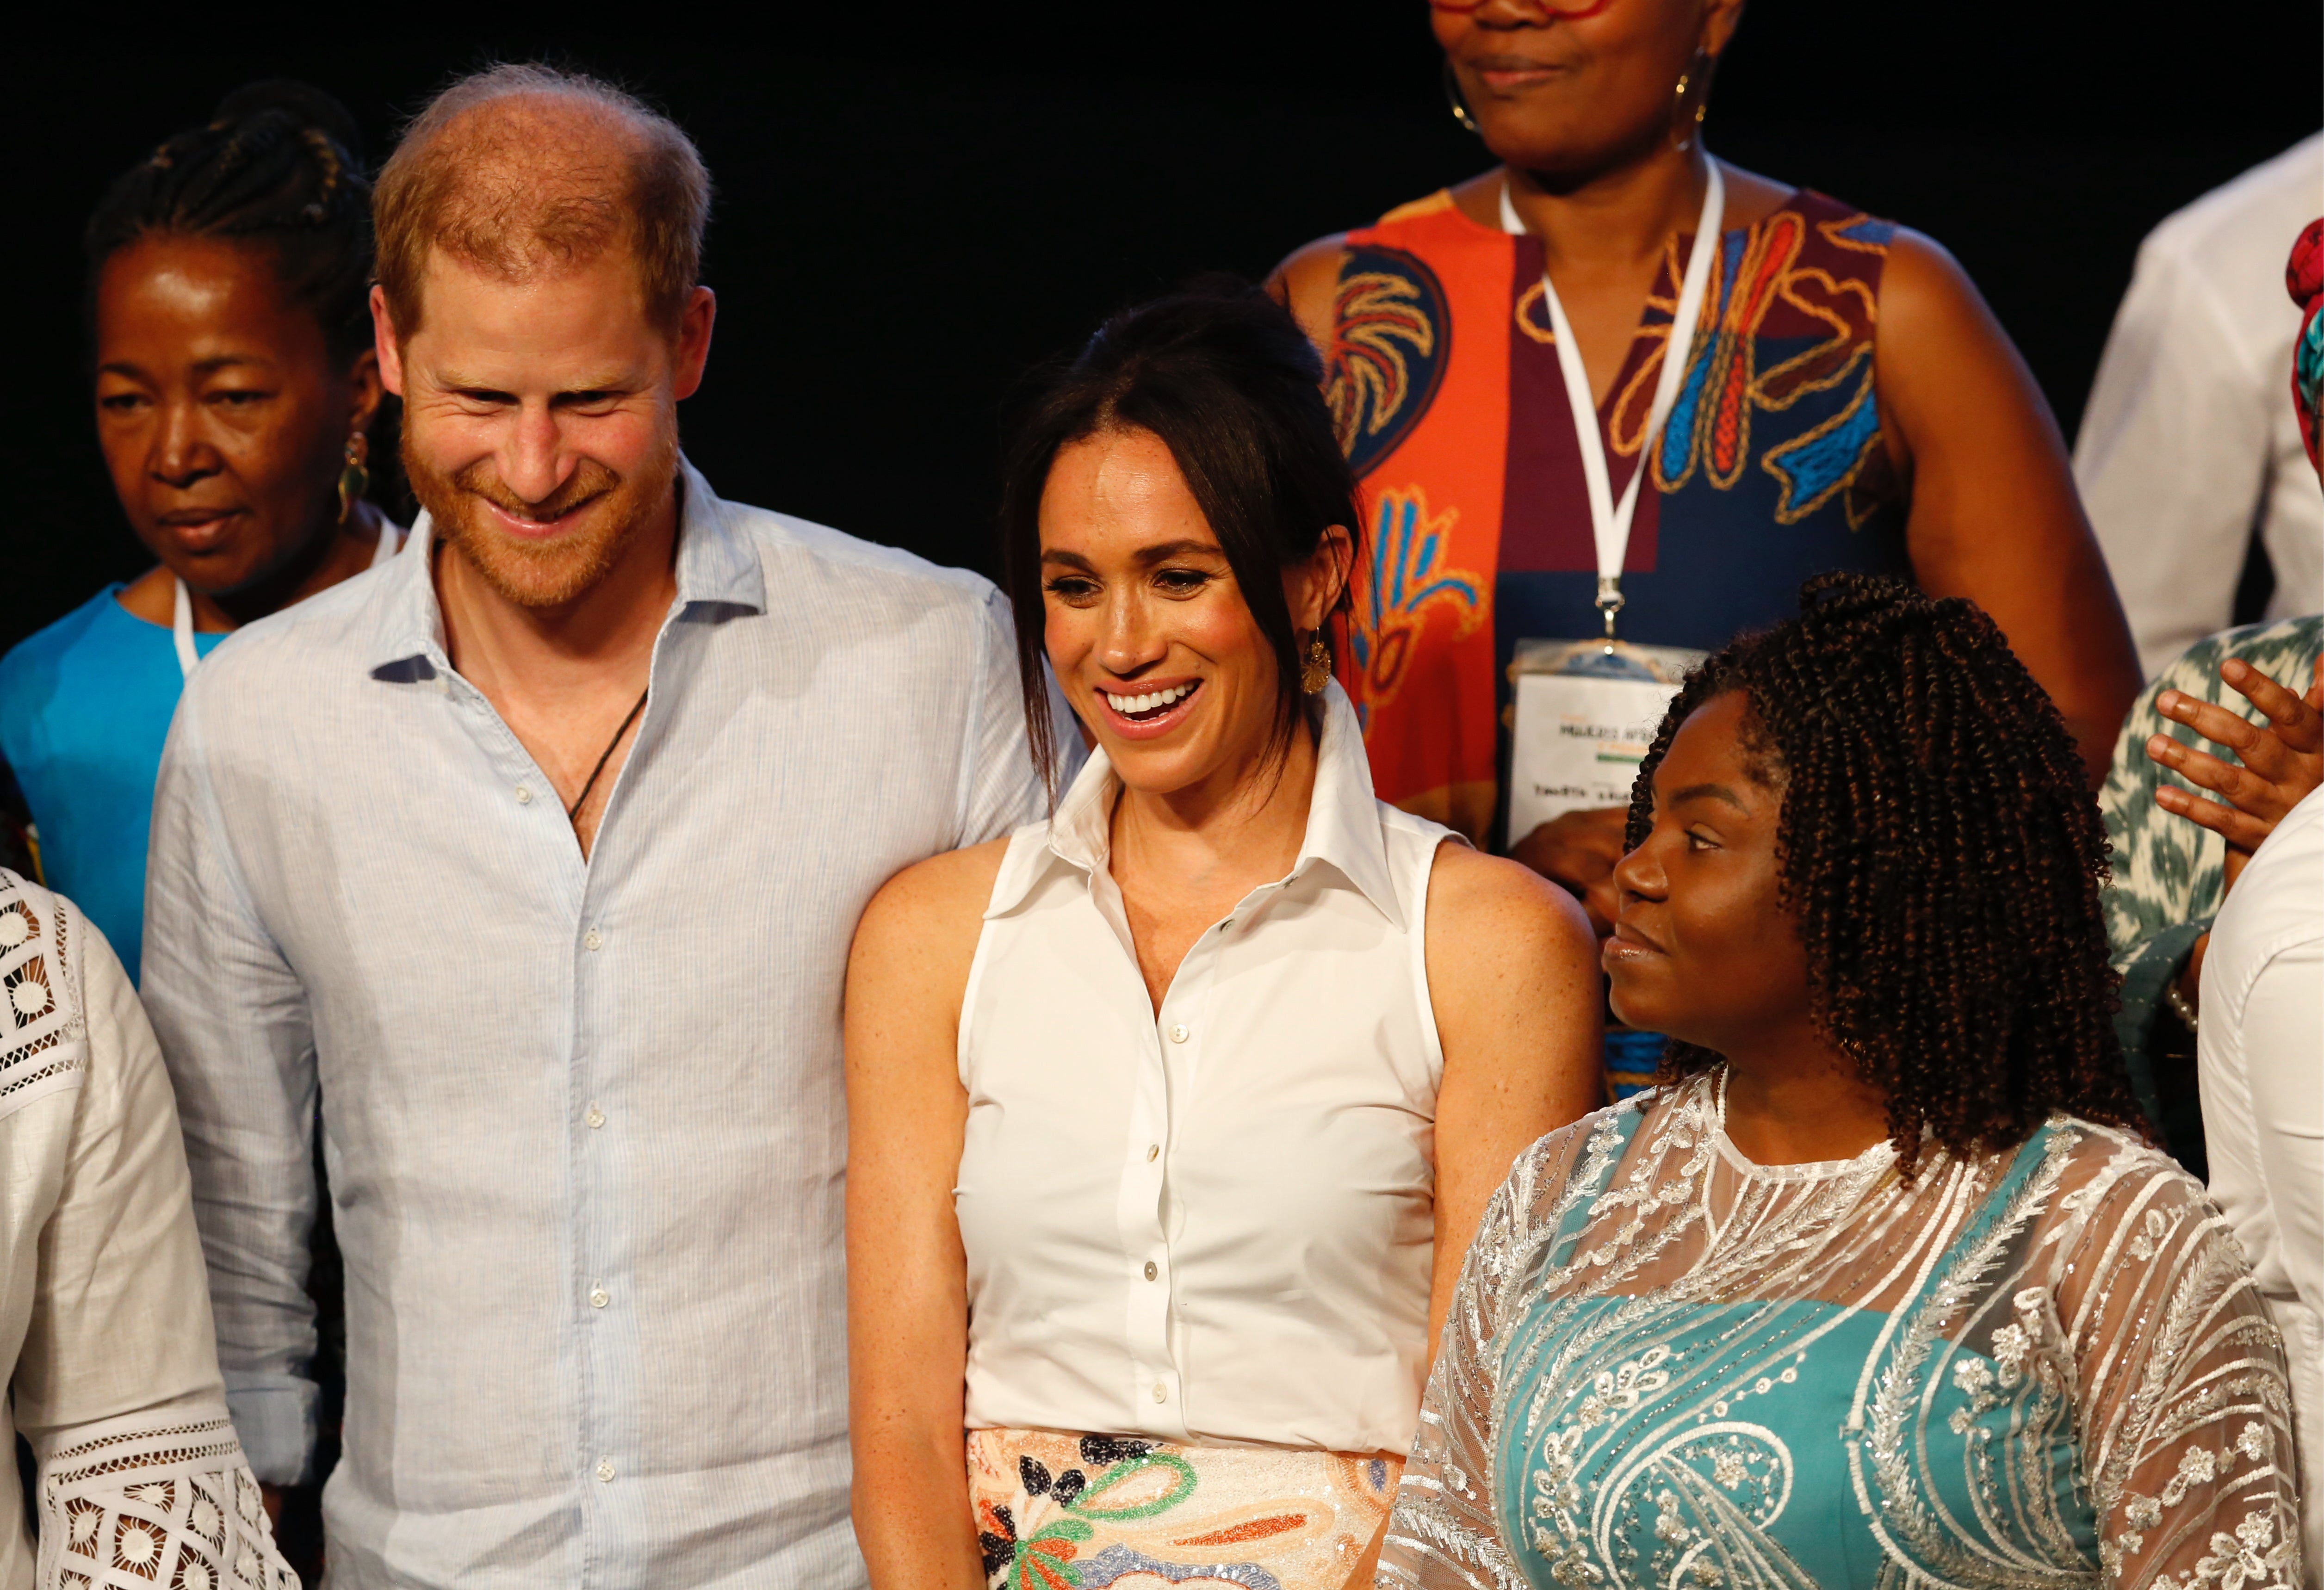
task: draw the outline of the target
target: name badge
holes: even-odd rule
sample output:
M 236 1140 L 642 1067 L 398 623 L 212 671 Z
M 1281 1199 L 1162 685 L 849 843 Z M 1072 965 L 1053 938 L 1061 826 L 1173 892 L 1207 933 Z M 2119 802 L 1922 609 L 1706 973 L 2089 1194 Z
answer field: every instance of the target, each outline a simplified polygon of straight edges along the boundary
M 1509 670 L 1515 692 L 1508 839 L 1519 841 L 1541 823 L 1572 811 L 1628 806 L 1637 769 L 1665 710 L 1688 671 L 1708 654 L 1686 648 L 1641 646 L 1621 640 L 1519 640 Z

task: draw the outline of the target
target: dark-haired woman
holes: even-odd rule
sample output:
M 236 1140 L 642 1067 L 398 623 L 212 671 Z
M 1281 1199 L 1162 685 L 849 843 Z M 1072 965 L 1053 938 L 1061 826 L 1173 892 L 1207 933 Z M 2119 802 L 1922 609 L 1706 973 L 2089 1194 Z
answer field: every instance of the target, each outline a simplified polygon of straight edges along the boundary
M 2109 1016 L 2114 988 L 2098 899 L 2104 839 L 2074 746 L 2052 706 L 1981 611 L 1885 581 L 1835 574 L 1809 586 L 1799 617 L 1721 651 L 1687 678 L 1639 771 L 1606 961 L 1619 1016 L 1673 1035 L 1662 1087 L 1544 1138 L 1495 1197 L 1467 1261 L 1383 1556 L 1382 1585 L 1764 1586 L 2298 1585 L 2298 1471 L 2282 1347 L 2240 1253 L 2200 1187 L 2140 1138 Z
M 1727 166 L 1705 152 L 1702 127 L 1713 73 L 1740 17 L 1742 0 L 1434 0 L 1430 12 L 1455 108 L 1500 163 L 1481 176 L 1294 253 L 1277 282 L 1323 353 L 1333 417 L 1360 480 L 1374 557 L 1357 592 L 1366 636 L 1349 676 L 1381 796 L 1489 841 L 1577 892 L 1607 932 L 1623 823 L 1618 802 L 1535 821 L 1530 777 L 1515 806 L 1504 712 L 1519 643 L 1598 638 L 1609 606 L 1621 640 L 1702 652 L 1784 616 L 1801 581 L 1829 569 L 1908 574 L 1932 593 L 1969 595 L 1992 614 L 2065 716 L 2095 785 L 2141 678 L 2126 623 L 2076 498 L 2057 426 L 2017 354 L 1957 263 L 1930 240 L 1823 196 Z M 1664 350 L 1675 339 L 1687 361 L 1666 372 Z
M 38 830 L 45 880 L 77 899 L 115 946 L 134 981 L 139 970 L 147 834 L 159 758 L 184 677 L 231 630 L 361 572 L 395 551 L 401 533 L 364 500 L 369 431 L 382 401 L 366 300 L 373 258 L 368 191 L 353 120 L 331 97 L 304 85 L 269 81 L 237 90 L 207 124 L 175 134 L 110 186 L 87 229 L 98 437 L 124 516 L 160 565 L 129 584 L 108 587 L 0 659 L 0 749 L 17 776 Z
M 1597 992 L 1587 923 L 1559 891 L 1374 798 L 1351 707 L 1333 677 L 1331 630 L 1353 551 L 1351 486 L 1316 387 L 1314 354 L 1287 315 L 1257 290 L 1215 287 L 1162 300 L 1110 322 L 1046 394 L 1014 451 L 1005 490 L 1005 547 L 1035 749 L 1047 745 L 1046 662 L 1096 747 L 1050 821 L 905 871 L 872 903 L 856 937 L 848 988 L 849 1238 L 855 1523 L 876 1586 L 1102 1586 L 1214 1576 L 1307 1590 L 1360 1584 L 1415 1420 L 1430 1347 L 1481 1199 L 1526 1142 L 1587 1108 L 1594 1095 Z

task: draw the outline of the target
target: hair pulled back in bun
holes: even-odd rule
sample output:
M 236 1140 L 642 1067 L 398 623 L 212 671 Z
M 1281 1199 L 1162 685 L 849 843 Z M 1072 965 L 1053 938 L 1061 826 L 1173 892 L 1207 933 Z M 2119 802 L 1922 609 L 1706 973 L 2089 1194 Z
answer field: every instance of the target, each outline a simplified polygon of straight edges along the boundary
M 372 340 L 367 299 L 374 263 L 370 194 L 358 126 L 345 106 L 330 95 L 306 83 L 279 78 L 252 82 L 227 94 L 208 123 L 175 133 L 110 184 L 88 223 L 84 240 L 92 319 L 97 280 L 107 259 L 149 235 L 209 238 L 267 250 L 290 299 L 315 313 L 334 358 L 351 358 Z

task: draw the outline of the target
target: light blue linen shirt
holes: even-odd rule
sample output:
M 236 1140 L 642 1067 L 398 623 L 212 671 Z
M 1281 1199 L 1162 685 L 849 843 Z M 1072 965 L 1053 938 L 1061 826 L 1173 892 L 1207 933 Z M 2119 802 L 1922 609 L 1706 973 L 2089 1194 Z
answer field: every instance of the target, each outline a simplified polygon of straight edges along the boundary
M 171 731 L 158 784 L 148 886 L 144 994 L 178 1088 L 234 1418 L 262 1478 L 297 1478 L 316 1437 L 313 1310 L 303 1288 L 317 1197 L 309 1137 L 319 1093 L 324 1159 L 346 1269 L 350 1361 L 344 1456 L 325 1493 L 336 1586 L 850 1586 L 864 1578 L 849 1526 L 842 1213 L 845 1144 L 840 1020 L 844 963 L 859 912 L 887 878 L 919 858 L 1007 832 L 1047 808 L 1027 751 L 1006 602 L 986 581 L 785 516 L 721 501 L 687 468 L 674 603 L 654 646 L 650 700 L 586 863 L 552 786 L 482 694 L 452 670 L 424 549 L 238 632 L 194 676 Z

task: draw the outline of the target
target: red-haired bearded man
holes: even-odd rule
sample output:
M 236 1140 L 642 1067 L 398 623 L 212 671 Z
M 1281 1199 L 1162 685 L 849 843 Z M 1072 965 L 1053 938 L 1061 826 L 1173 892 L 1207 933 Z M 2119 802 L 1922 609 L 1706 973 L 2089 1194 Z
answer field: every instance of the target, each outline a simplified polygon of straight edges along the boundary
M 405 400 L 404 462 L 423 508 L 411 556 L 238 634 L 202 668 L 178 714 L 158 785 L 144 987 L 181 1101 L 232 1406 L 262 1480 L 300 1480 L 316 1433 L 305 1234 L 317 1211 L 316 1124 L 348 1281 L 346 1455 L 325 1493 L 333 1583 L 366 1585 L 860 1585 L 863 1572 L 849 1531 L 843 1263 L 842 976 L 860 907 L 902 865 L 1008 832 L 1039 808 L 1001 599 L 984 581 L 717 496 L 679 455 L 675 409 L 702 381 L 715 306 L 696 274 L 709 182 L 683 132 L 614 89 L 535 67 L 499 67 L 456 84 L 417 119 L 376 186 L 382 265 L 373 304 L 383 381 Z

